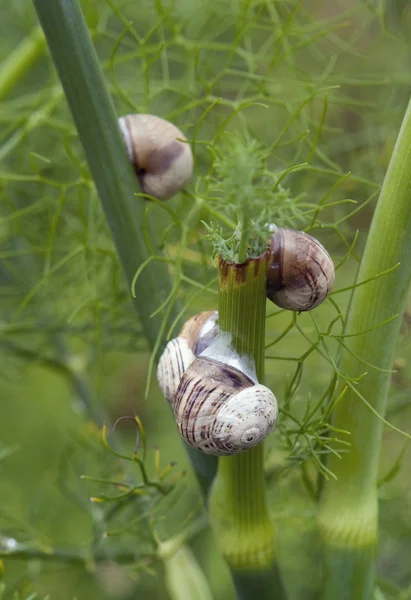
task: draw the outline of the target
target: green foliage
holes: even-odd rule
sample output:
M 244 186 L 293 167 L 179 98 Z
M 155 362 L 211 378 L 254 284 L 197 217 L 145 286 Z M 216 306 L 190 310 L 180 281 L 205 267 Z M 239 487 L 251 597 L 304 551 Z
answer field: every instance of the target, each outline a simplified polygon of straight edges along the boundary
M 233 224 L 237 224 L 228 237 L 224 234 L 223 226 L 213 227 L 204 222 L 208 233 L 207 237 L 211 242 L 214 256 L 221 255 L 227 262 L 240 262 L 242 241 L 245 233 L 245 243 L 246 247 L 245 258 L 256 258 L 266 251 L 269 235 L 269 225 L 277 223 L 284 227 L 291 226 L 296 227 L 299 222 L 304 220 L 304 214 L 299 205 L 301 197 L 292 198 L 289 191 L 281 186 L 280 181 L 287 175 L 288 171 L 277 174 L 268 171 L 266 153 L 270 151 L 264 148 L 254 139 L 243 140 L 235 137 L 228 137 L 226 143 L 214 149 L 214 159 L 211 174 L 205 180 L 210 192 L 210 206 L 216 206 L 224 216 L 229 218 Z
M 216 307 L 217 281 L 212 255 L 222 254 L 228 261 L 243 256 L 244 225 L 247 225 L 247 256 L 259 254 L 267 242 L 266 223 L 299 228 L 320 236 L 338 264 L 336 291 L 314 315 L 288 316 L 284 311 L 272 310 L 267 318 L 266 383 L 274 389 L 282 410 L 276 436 L 271 436 L 265 458 L 274 521 L 280 531 L 280 561 L 287 576 L 289 598 L 318 598 L 317 558 L 307 548 L 305 574 L 288 564 L 297 544 L 302 546 L 311 534 L 306 534 L 315 519 L 311 502 L 319 496 L 324 478 L 333 478 L 323 458 L 330 453 L 342 456 L 350 447 L 350 433 L 329 427 L 333 409 L 344 393 L 335 387 L 355 389 L 358 381 L 377 366 L 357 355 L 362 374 L 353 380 L 337 366 L 340 351 L 347 346 L 345 316 L 374 202 L 380 187 L 408 95 L 409 12 L 401 3 L 350 3 L 340 9 L 329 3 L 261 2 L 259 0 L 208 2 L 178 0 L 176 3 L 115 1 L 81 3 L 118 113 L 149 112 L 172 120 L 183 130 L 195 151 L 196 175 L 189 187 L 167 204 L 147 203 L 142 228 L 149 258 L 133 278 L 134 295 L 138 298 L 141 272 L 165 263 L 174 287 L 163 303 L 150 306 L 150 314 L 159 316 L 170 338 L 184 315 Z M 108 549 L 120 563 L 123 551 L 132 566 L 124 577 L 123 599 L 137 589 L 153 599 L 167 596 L 160 578 L 159 538 L 169 540 L 182 529 L 191 540 L 190 526 L 202 517 L 191 480 L 163 494 L 153 483 L 162 478 L 156 466 L 157 451 L 147 450 L 148 474 L 145 482 L 139 463 L 114 459 L 83 423 L 91 419 L 101 425 L 133 411 L 134 404 L 147 429 L 148 447 L 157 442 L 165 464 L 178 459 L 177 473 L 187 466 L 164 404 L 153 384 L 153 364 L 72 122 L 46 49 L 36 46 L 30 68 L 22 71 L 2 97 L 0 134 L 0 369 L 5 413 L 0 426 L 3 511 L 0 533 L 24 547 L 24 557 L 37 559 L 42 548 L 67 551 L 66 536 L 77 560 L 70 573 L 88 572 L 87 581 L 78 583 L 78 598 L 103 597 L 105 566 L 90 570 L 89 556 L 106 558 Z M 402 454 L 403 438 L 386 429 L 387 450 L 382 458 L 382 474 L 393 471 L 399 475 L 386 482 L 379 493 L 383 497 L 380 560 L 381 592 L 388 598 L 402 598 L 410 582 L 403 557 L 410 551 L 410 524 L 404 501 L 410 489 L 402 477 L 408 454 Z M 17 566 L 6 560 L 7 600 L 36 593 L 39 599 L 56 590 L 55 597 L 65 597 L 44 555 L 44 567 Z M 19 43 L 37 34 L 33 7 L 21 0 L 0 7 L 4 31 L 0 47 L 6 57 Z M 387 418 L 396 427 L 408 429 L 409 337 L 406 328 L 398 350 L 399 367 L 392 382 L 392 404 Z M 232 598 L 227 575 L 216 557 L 213 563 L 199 543 L 196 549 L 211 578 L 215 598 Z M 139 353 L 132 366 L 134 384 L 123 390 L 124 366 L 132 353 Z M 40 508 L 25 511 L 20 506 L 26 496 L 36 498 Z M 26 466 L 31 454 L 41 453 L 32 468 L 34 483 Z M 58 533 L 62 514 L 75 524 Z M 18 592 L 19 582 L 31 582 L 36 591 Z M 170 310 L 181 304 L 172 323 L 167 322 Z M 296 540 L 295 522 L 307 538 Z M 102 481 L 79 480 L 82 474 Z M 49 486 L 50 471 L 59 473 Z

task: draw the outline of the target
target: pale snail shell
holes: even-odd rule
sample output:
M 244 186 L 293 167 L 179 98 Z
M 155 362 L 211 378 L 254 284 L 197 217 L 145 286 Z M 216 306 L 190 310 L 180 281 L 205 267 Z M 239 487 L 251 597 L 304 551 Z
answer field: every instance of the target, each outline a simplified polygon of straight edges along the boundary
M 216 323 L 218 316 L 218 311 L 208 311 L 196 315 L 187 321 L 183 327 L 178 337 L 170 341 L 167 345 L 159 361 L 157 371 L 157 379 L 165 397 L 171 403 L 173 402 L 178 386 L 183 375 L 186 370 L 196 357 L 208 347 L 218 333 L 218 327 Z
M 267 277 L 267 297 L 279 307 L 298 312 L 312 310 L 324 301 L 331 290 L 335 279 L 335 271 L 333 262 L 328 253 L 319 241 L 304 232 L 273 227 L 273 234 L 270 246 L 270 260 Z
M 182 436 L 187 443 L 207 454 L 228 455 L 240 453 L 257 445 L 272 431 L 276 423 L 278 411 L 277 402 L 273 393 L 240 368 L 202 354 L 192 363 L 183 376 L 178 387 L 173 407 L 177 426 Z
M 181 140 L 187 140 L 178 128 L 169 122 L 157 116 L 145 114 L 130 114 L 119 118 L 119 125 L 126 147 L 129 158 L 135 169 L 142 192 L 150 195 L 161 200 L 167 200 L 189 182 L 192 176 L 193 168 L 193 158 L 190 144 Z

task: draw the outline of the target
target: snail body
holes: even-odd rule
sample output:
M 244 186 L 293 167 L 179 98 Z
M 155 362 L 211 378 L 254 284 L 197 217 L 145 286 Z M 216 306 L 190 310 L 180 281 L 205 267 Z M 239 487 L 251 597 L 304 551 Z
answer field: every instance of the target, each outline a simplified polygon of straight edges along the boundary
M 182 132 L 175 126 L 169 122 L 157 116 L 145 114 L 130 114 L 119 118 L 119 127 L 124 140 L 129 158 L 135 169 L 142 192 L 150 195 L 161 200 L 167 200 L 189 182 L 192 176 L 193 168 L 193 158 L 191 148 Z
M 205 350 L 213 340 L 219 331 L 216 322 L 218 315 L 217 311 L 207 311 L 194 316 L 185 323 L 178 337 L 170 341 L 167 345 L 159 361 L 157 371 L 157 379 L 165 397 L 171 403 L 173 402 L 178 386 L 183 375 L 186 370 L 199 354 Z
M 334 264 L 328 253 L 319 241 L 304 232 L 274 227 L 270 245 L 270 259 L 267 278 L 267 297 L 279 307 L 299 312 L 312 310 L 324 301 L 331 290 L 334 282 L 335 276 Z

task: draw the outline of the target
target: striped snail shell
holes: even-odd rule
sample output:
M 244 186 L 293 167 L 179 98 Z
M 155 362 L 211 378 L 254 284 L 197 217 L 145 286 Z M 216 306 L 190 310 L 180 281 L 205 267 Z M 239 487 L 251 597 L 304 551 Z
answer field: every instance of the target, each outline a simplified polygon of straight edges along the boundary
M 218 311 L 207 311 L 196 315 L 188 320 L 183 327 L 178 337 L 170 341 L 167 345 L 158 363 L 157 378 L 164 395 L 171 404 L 174 398 L 180 381 L 185 371 L 198 355 L 208 347 L 218 333 L 218 326 L 216 323 L 218 316 Z
M 257 445 L 272 431 L 276 423 L 278 411 L 276 398 L 268 388 L 258 383 L 255 374 L 254 368 L 249 366 L 244 358 L 234 355 L 226 356 L 224 350 L 219 355 L 216 351 L 219 341 L 218 335 L 216 340 L 198 357 L 194 360 L 185 372 L 179 384 L 173 406 L 176 423 L 181 435 L 187 443 L 207 454 L 228 455 L 240 453 Z
M 267 276 L 267 297 L 279 307 L 298 312 L 312 310 L 324 301 L 331 290 L 335 279 L 335 271 L 333 262 L 328 253 L 319 241 L 304 232 L 271 226 L 272 236 L 270 244 L 270 252 L 271 256 Z
M 192 176 L 193 168 L 193 158 L 191 148 L 185 137 L 179 129 L 169 122 L 157 116 L 145 114 L 130 114 L 119 118 L 119 127 L 124 140 L 129 158 L 135 169 L 142 192 L 163 200 L 167 200 L 189 182 Z

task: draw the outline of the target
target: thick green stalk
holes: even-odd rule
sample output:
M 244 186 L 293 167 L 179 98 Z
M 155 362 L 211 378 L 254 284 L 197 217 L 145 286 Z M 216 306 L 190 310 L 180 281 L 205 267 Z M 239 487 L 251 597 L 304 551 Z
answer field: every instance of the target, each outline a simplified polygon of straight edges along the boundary
M 145 206 L 144 202 L 134 196 L 138 190 L 137 181 L 121 138 L 114 107 L 108 92 L 95 50 L 77 0 L 33 0 L 42 26 L 83 146 L 123 268 L 130 283 L 139 267 L 149 256 L 142 233 L 143 214 Z M 136 304 L 147 339 L 153 347 L 162 324 L 162 318 L 150 318 L 151 312 L 164 301 L 170 289 L 169 277 L 164 266 L 155 264 L 141 273 L 137 295 Z
M 136 177 L 127 155 L 120 133 L 113 104 L 109 95 L 98 59 L 77 0 L 33 0 L 78 131 L 79 135 L 125 275 L 130 285 L 137 270 L 150 256 L 145 242 L 142 230 L 145 201 L 134 196 L 138 190 Z M 151 348 L 156 348 L 159 352 L 164 344 L 167 322 L 163 315 L 150 316 L 163 303 L 171 290 L 171 281 L 166 266 L 154 261 L 140 275 L 135 304 L 140 317 L 141 325 Z M 204 491 L 209 487 L 215 472 L 215 462 L 212 457 L 207 457 L 190 448 L 189 455 Z M 174 320 L 175 311 L 168 318 Z
M 30 69 L 43 52 L 45 43 L 44 35 L 40 27 L 36 27 L 30 35 L 21 41 L 7 57 L 0 64 L 0 100 L 3 100 L 13 89 L 19 82 L 24 74 Z
M 266 500 L 263 465 L 263 444 L 255 448 L 234 456 L 220 457 L 217 477 L 210 496 L 210 516 L 217 542 L 230 567 L 239 597 L 243 600 L 259 598 L 261 600 L 282 598 L 281 584 L 276 570 L 274 550 L 275 532 L 269 516 Z M 224 332 L 229 332 L 235 349 L 240 353 L 254 358 L 258 380 L 263 381 L 264 371 L 264 353 L 267 256 L 260 259 L 251 260 L 241 265 L 230 265 L 220 260 L 219 327 Z
M 405 115 L 374 215 L 358 276 L 358 282 L 366 280 L 400 263 L 394 271 L 354 290 L 345 333 L 351 336 L 344 339 L 351 353 L 342 350 L 339 368 L 348 377 L 359 377 L 364 371 L 364 366 L 353 355 L 362 357 L 379 369 L 368 368 L 368 373 L 357 383 L 351 385 L 335 410 L 331 424 L 338 429 L 349 430 L 351 447 L 340 459 L 331 453 L 327 465 L 338 478 L 325 483 L 321 500 L 319 519 L 325 550 L 325 584 L 324 599 L 329 600 L 370 600 L 373 595 L 378 522 L 377 477 L 383 423 L 364 403 L 362 396 L 380 416 L 385 416 L 391 374 L 381 371 L 392 368 L 401 321 L 401 316 L 381 327 L 377 327 L 394 315 L 403 313 L 411 276 L 411 103 Z M 371 329 L 367 334 L 359 333 Z

